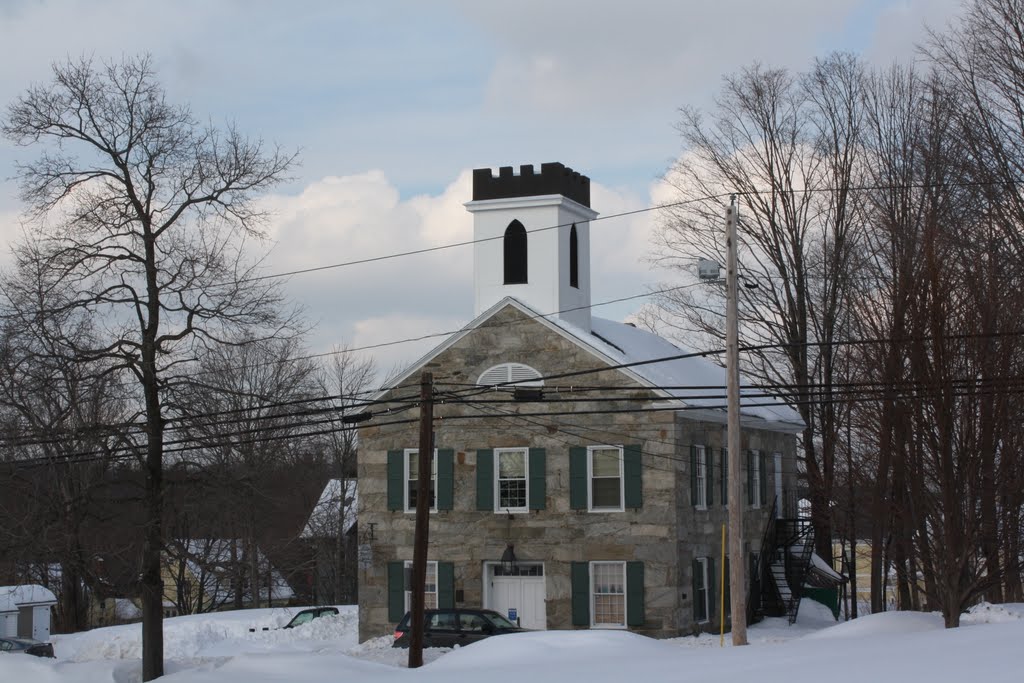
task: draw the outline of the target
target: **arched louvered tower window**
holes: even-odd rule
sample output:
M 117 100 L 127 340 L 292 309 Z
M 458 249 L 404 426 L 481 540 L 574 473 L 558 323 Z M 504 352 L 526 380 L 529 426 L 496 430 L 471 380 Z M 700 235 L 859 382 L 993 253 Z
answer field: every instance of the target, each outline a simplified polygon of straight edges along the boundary
M 527 234 L 523 225 L 517 220 L 513 220 L 506 229 L 503 242 L 504 250 L 504 284 L 527 284 Z
M 542 374 L 530 366 L 518 363 L 504 363 L 492 367 L 482 373 L 476 383 L 481 386 L 493 386 L 511 382 L 515 382 L 515 386 L 543 386 Z
M 569 285 L 575 288 L 579 289 L 579 275 L 578 244 L 577 229 L 575 223 L 571 227 L 569 237 Z

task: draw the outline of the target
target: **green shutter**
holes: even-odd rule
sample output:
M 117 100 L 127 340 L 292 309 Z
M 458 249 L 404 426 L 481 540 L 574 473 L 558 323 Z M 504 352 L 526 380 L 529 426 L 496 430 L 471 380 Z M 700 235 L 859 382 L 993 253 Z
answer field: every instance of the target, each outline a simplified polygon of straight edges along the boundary
M 721 493 L 721 499 L 723 507 L 728 505 L 728 452 L 726 448 L 720 449 Z
M 454 585 L 454 566 L 452 562 L 437 562 L 437 574 L 438 608 L 455 608 L 454 599 L 455 590 Z
M 767 503 L 767 483 L 766 460 L 766 456 L 764 452 L 759 453 L 760 479 L 760 504 L 764 507 Z
M 751 451 L 747 451 L 746 455 L 747 465 L 747 493 L 748 505 L 753 505 L 754 499 L 753 474 L 753 460 L 754 456 Z
M 571 562 L 571 600 L 572 622 L 573 626 L 590 626 L 590 585 L 589 566 L 587 562 Z
M 403 450 L 393 450 L 387 452 L 387 499 L 388 509 L 392 511 L 404 510 L 404 493 L 405 479 L 404 466 L 405 462 Z
M 627 625 L 633 627 L 640 627 L 645 623 L 644 603 L 644 563 L 639 561 L 630 561 L 626 563 Z
M 637 509 L 642 507 L 642 482 L 641 445 L 626 445 L 624 449 L 624 507 L 630 509 Z
M 702 613 L 702 606 L 699 599 L 699 594 L 702 587 L 701 574 L 702 567 L 697 558 L 693 558 L 691 565 L 692 583 L 691 582 L 692 592 L 693 618 L 695 623 L 702 621 L 706 617 Z
M 708 614 L 708 620 L 713 621 L 719 607 L 720 597 L 716 591 L 716 587 L 718 583 L 718 577 L 715 571 L 714 557 L 708 556 L 707 559 L 708 584 L 707 591 L 709 605 Z
M 698 497 L 697 482 L 697 449 L 695 445 L 690 445 L 690 479 L 691 505 L 695 507 L 697 506 Z
M 403 618 L 405 611 L 405 563 L 401 561 L 394 561 L 387 564 L 387 572 L 388 616 L 389 622 L 398 623 Z
M 529 448 L 529 500 L 528 505 L 530 510 L 544 510 L 546 505 L 546 450 L 542 448 Z
M 570 508 L 576 510 L 586 510 L 588 506 L 587 485 L 587 449 L 583 447 L 570 447 L 569 459 L 570 481 Z
M 705 483 L 706 487 L 706 503 L 708 508 L 710 509 L 713 503 L 713 450 L 710 446 L 705 446 L 706 472 L 706 479 Z
M 436 496 L 437 510 L 452 510 L 454 498 L 454 449 L 437 449 L 437 456 L 438 460 L 437 467 Z
M 494 511 L 494 449 L 478 449 L 476 453 L 476 466 L 477 470 L 476 479 L 476 505 L 478 511 Z

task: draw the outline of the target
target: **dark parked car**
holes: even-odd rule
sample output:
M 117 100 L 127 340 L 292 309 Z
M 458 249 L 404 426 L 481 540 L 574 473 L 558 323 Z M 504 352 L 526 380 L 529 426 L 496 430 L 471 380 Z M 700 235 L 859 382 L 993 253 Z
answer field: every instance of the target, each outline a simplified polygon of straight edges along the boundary
M 55 657 L 52 644 L 48 642 L 41 642 L 29 638 L 7 637 L 0 637 L 0 652 L 9 653 L 13 653 L 20 652 L 41 657 Z
M 339 614 L 338 608 L 332 607 L 316 607 L 302 610 L 296 614 L 283 628 L 291 628 L 305 624 L 316 618 L 327 616 L 334 616 Z
M 510 621 L 498 612 L 480 609 L 433 609 L 425 611 L 425 625 L 423 647 L 453 647 L 457 645 L 466 645 L 496 635 L 526 631 Z M 411 613 L 406 613 L 396 629 L 394 637 L 393 647 L 408 648 L 411 635 Z

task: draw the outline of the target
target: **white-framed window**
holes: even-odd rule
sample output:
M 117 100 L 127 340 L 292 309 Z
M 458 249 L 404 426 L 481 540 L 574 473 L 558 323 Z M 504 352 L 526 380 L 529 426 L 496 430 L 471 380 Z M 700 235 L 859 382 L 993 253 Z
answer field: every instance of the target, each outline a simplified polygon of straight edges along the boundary
M 752 508 L 760 508 L 763 503 L 761 499 L 761 480 L 764 474 L 761 470 L 761 459 L 759 451 L 754 450 L 750 452 L 750 460 L 749 465 L 751 473 L 750 482 L 752 488 L 750 496 L 752 501 Z
M 695 472 L 696 482 L 695 486 L 696 498 L 694 505 L 699 509 L 707 509 L 707 479 L 709 475 L 707 464 L 707 456 L 705 446 L 694 446 L 695 454 Z
M 589 446 L 587 462 L 588 470 L 588 510 L 593 511 L 624 511 L 623 447 L 619 446 Z
M 591 626 L 597 628 L 626 628 L 626 562 L 601 562 L 590 562 L 591 594 Z
M 404 488 L 406 512 L 416 512 L 416 498 L 418 486 L 418 449 L 405 449 L 404 454 L 405 463 L 404 464 L 405 484 Z M 430 492 L 430 511 L 437 511 L 436 490 L 437 468 L 437 453 L 436 448 L 431 461 L 431 475 L 429 488 Z
M 708 566 L 708 559 L 705 557 L 699 557 L 695 559 L 694 568 L 694 586 L 695 590 L 694 599 L 694 618 L 697 623 L 703 623 L 709 621 L 710 609 L 710 604 Z
M 426 568 L 424 601 L 425 609 L 437 609 L 437 588 L 438 584 L 437 577 L 437 561 L 427 561 Z M 406 589 L 404 594 L 405 610 L 407 612 L 411 610 L 411 590 Z M 411 576 L 412 566 L 412 561 L 405 561 L 405 570 L 407 575 Z
M 529 460 L 527 448 L 500 448 L 494 450 L 495 458 L 495 489 L 494 496 L 496 512 L 527 512 L 529 497 Z

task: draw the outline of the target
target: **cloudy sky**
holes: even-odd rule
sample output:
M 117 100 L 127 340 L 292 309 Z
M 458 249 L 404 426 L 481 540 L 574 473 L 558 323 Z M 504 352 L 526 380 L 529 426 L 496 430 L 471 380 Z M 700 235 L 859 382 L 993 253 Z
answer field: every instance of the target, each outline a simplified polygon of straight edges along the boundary
M 926 25 L 941 29 L 957 14 L 960 0 L 516 0 L 349 1 L 191 0 L 0 0 L 0 104 L 5 106 L 33 83 L 47 80 L 52 62 L 83 55 L 104 59 L 150 52 L 171 101 L 189 103 L 201 120 L 234 121 L 248 134 L 301 151 L 302 164 L 292 181 L 266 200 L 276 212 L 270 231 L 268 273 L 315 267 L 471 239 L 472 223 L 462 204 L 470 199 L 470 168 L 560 161 L 592 177 L 594 210 L 609 215 L 670 199 L 657 181 L 681 150 L 674 126 L 680 106 L 708 107 L 724 75 L 754 61 L 799 70 L 832 50 L 853 51 L 876 63 L 913 59 Z M 291 277 L 287 290 L 319 324 L 308 345 L 314 353 L 342 344 L 358 347 L 455 329 L 473 317 L 471 249 L 462 248 Z M 591 230 L 594 302 L 637 294 L 665 278 L 646 263 L 652 215 L 595 222 Z M 27 154 L 0 140 L 0 237 L 5 243 L 19 234 L 19 207 L 11 164 Z M 384 368 L 429 349 L 421 342 L 382 348 L 374 353 Z M 640 302 L 596 309 L 595 314 L 622 320 Z

